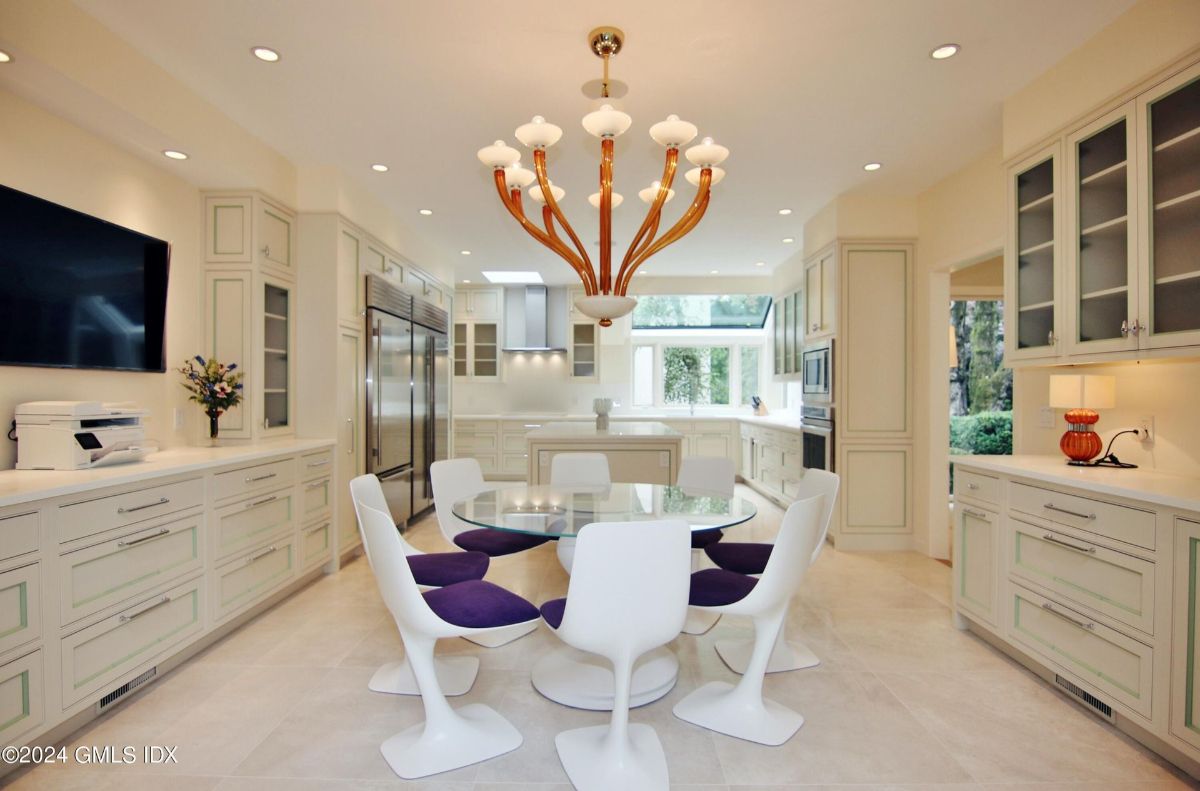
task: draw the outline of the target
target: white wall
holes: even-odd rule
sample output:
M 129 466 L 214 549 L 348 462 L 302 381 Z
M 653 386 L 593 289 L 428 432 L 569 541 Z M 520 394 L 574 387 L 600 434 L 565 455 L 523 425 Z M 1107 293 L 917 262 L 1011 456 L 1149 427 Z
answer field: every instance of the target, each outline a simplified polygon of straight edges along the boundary
M 166 353 L 168 367 L 177 366 L 199 349 L 201 296 L 199 287 L 200 199 L 196 188 L 167 172 L 8 92 L 0 91 L 0 172 L 6 185 L 170 242 L 172 247 L 167 316 Z M 201 416 L 196 405 L 187 403 L 177 374 L 84 371 L 0 366 L 0 416 L 6 428 L 17 403 L 33 400 L 130 400 L 151 409 L 148 435 L 166 446 L 183 444 L 197 434 Z M 16 446 L 4 439 L 0 444 L 0 470 L 15 466 Z M 182 408 L 189 424 L 182 432 L 172 429 L 171 408 Z

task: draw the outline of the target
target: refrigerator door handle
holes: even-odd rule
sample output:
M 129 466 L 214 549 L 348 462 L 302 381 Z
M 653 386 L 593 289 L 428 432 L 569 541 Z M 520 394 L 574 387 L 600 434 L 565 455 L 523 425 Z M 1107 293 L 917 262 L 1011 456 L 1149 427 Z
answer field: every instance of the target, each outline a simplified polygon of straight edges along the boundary
M 374 458 L 379 459 L 382 446 L 382 404 L 383 400 L 381 391 L 382 351 L 382 321 L 377 319 L 373 333 L 374 373 L 376 384 L 375 396 L 373 400 L 375 437 L 372 452 Z
M 428 409 L 427 413 L 426 450 L 426 468 L 424 476 L 425 497 L 428 501 L 433 499 L 431 480 L 429 468 L 436 458 L 435 453 L 435 433 L 437 417 L 435 394 L 435 359 L 436 347 L 434 335 L 430 334 L 426 336 L 426 384 Z

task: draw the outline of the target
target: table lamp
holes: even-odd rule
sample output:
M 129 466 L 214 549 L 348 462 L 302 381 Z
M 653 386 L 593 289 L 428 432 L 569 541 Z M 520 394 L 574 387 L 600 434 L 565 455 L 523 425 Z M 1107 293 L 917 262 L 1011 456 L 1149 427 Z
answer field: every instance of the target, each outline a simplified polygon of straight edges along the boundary
M 1060 440 L 1060 449 L 1068 457 L 1070 465 L 1085 466 L 1102 451 L 1102 441 L 1093 428 L 1099 417 L 1095 410 L 1113 408 L 1115 404 L 1115 377 L 1098 375 L 1050 375 L 1049 402 L 1051 407 L 1068 409 L 1064 417 L 1069 427 Z

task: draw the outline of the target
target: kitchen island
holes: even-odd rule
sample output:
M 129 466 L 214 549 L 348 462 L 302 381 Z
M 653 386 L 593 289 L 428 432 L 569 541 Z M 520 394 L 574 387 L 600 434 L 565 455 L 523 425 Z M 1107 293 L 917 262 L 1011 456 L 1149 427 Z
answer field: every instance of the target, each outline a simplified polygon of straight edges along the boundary
M 674 484 L 683 452 L 683 435 L 665 424 L 653 421 L 612 422 L 608 429 L 597 429 L 594 422 L 550 422 L 526 433 L 529 484 L 534 485 L 549 484 L 552 458 L 559 453 L 597 452 L 608 456 L 611 478 L 615 482 Z

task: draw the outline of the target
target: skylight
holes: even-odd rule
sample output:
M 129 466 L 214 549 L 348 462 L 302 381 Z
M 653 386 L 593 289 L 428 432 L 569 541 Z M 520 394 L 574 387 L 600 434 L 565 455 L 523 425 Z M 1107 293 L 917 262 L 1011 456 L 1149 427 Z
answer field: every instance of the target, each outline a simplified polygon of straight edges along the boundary
M 538 271 L 483 271 L 482 274 L 490 283 L 505 284 L 538 284 L 543 283 L 543 279 Z
M 771 298 L 766 295 L 646 295 L 638 297 L 638 304 L 633 313 L 633 329 L 667 330 L 672 329 L 760 329 L 764 327 L 771 304 Z

